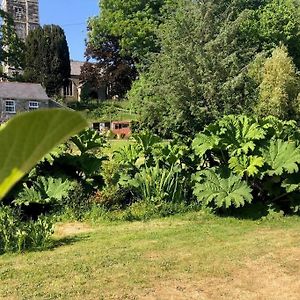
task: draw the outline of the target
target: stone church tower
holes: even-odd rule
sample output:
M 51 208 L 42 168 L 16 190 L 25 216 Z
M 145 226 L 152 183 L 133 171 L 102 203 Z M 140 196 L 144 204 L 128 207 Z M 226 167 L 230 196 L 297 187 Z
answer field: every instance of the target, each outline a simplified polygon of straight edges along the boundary
M 24 42 L 30 30 L 37 28 L 39 25 L 39 0 L 2 0 L 2 9 L 7 12 L 11 15 L 15 23 L 16 32 L 19 36 Z

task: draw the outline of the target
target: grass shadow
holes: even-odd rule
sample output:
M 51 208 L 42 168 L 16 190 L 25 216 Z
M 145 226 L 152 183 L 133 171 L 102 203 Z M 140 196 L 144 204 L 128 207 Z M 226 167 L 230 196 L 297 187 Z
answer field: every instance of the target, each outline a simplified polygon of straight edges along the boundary
M 243 220 L 251 220 L 255 221 L 259 220 L 263 217 L 265 217 L 268 215 L 269 211 L 268 212 L 269 207 L 265 204 L 261 203 L 255 203 L 250 204 L 247 204 L 243 207 L 240 208 L 228 209 L 224 211 L 218 211 L 217 214 L 220 217 L 232 217 Z
M 67 237 L 52 239 L 51 243 L 52 244 L 47 247 L 48 250 L 53 250 L 60 247 L 71 245 L 75 244 L 75 243 L 91 239 L 89 234 L 80 234 L 82 235 L 67 236 Z

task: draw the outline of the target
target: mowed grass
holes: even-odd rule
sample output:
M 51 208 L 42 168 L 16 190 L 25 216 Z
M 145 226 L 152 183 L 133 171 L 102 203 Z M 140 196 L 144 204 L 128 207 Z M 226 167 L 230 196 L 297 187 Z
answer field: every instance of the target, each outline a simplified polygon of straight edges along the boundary
M 185 215 L 145 222 L 123 223 L 102 223 L 92 226 L 77 224 L 61 224 L 56 230 L 56 246 L 46 251 L 21 254 L 5 255 L 0 257 L 0 299 L 299 299 L 300 283 L 300 239 L 299 228 L 300 222 L 297 217 L 283 218 L 272 221 L 258 221 L 213 217 L 198 213 L 190 213 Z

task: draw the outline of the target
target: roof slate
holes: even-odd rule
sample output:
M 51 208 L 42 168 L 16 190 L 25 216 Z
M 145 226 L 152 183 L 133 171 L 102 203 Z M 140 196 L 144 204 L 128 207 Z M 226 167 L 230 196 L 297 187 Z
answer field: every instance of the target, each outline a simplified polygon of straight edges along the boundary
M 49 98 L 46 93 L 42 86 L 39 84 L 28 83 L 12 82 L 0 82 L 0 98 L 12 99 L 21 100 L 49 100 Z

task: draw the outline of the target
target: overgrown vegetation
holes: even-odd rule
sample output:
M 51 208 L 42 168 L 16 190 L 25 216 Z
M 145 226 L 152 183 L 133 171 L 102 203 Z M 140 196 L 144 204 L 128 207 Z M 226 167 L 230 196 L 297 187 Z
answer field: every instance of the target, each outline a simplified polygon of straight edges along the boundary
M 23 206 L 27 207 L 31 205 L 53 205 L 67 195 L 66 189 L 70 190 L 70 186 L 58 179 L 40 177 L 28 187 L 28 180 L 23 179 L 24 185 L 23 189 L 16 198 L 17 188 L 9 195 L 3 199 L 17 182 L 30 171 L 33 166 L 56 145 L 64 141 L 70 136 L 86 127 L 87 123 L 78 113 L 64 110 L 53 110 L 36 111 L 18 116 L 0 127 L 0 139 L 1 143 L 0 156 L 1 165 L 0 176 L 0 252 L 19 251 L 30 249 L 45 248 L 53 231 L 52 220 L 43 216 L 43 210 L 36 213 L 30 209 L 26 211 Z M 34 136 L 27 136 L 27 132 L 35 132 Z M 31 175 L 36 171 L 32 170 Z
M 258 118 L 248 117 L 243 116 L 227 116 L 216 122 L 206 127 L 204 131 L 196 137 L 193 143 L 193 148 L 201 160 L 199 167 L 200 171 L 196 173 L 194 179 L 197 183 L 194 192 L 198 199 L 206 205 L 212 205 L 218 208 L 224 208 L 244 206 L 246 202 L 261 201 L 287 211 L 295 212 L 299 210 L 297 202 L 299 190 L 298 182 L 300 157 L 299 138 L 299 130 L 295 121 L 282 121 L 274 117 Z
M 15 211 L 8 207 L 0 207 L 0 254 L 8 252 L 21 252 L 25 250 L 32 249 L 44 249 L 51 244 L 51 237 L 53 233 L 53 224 L 50 218 L 40 216 L 37 220 L 23 221 L 20 215 Z
M 52 150 L 54 142 L 50 137 L 48 146 L 36 157 L 31 156 L 41 139 L 45 144 L 49 136 L 63 130 L 62 138 L 68 136 L 73 123 L 48 115 L 42 116 L 44 123 L 28 147 L 24 128 L 32 130 L 41 119 L 37 114 L 28 127 L 29 118 L 18 126 L 17 121 L 10 121 L 0 132 L 0 158 L 14 157 L 14 164 L 4 168 L 5 174 L 0 176 L 0 196 L 5 197 L 1 211 L 2 224 L 0 236 L 3 245 L 1 251 L 21 251 L 47 244 L 52 230 L 52 220 L 64 219 L 125 221 L 142 220 L 195 210 L 207 211 L 222 215 L 238 215 L 258 213 L 259 219 L 300 213 L 300 178 L 299 81 L 299 55 L 300 39 L 299 6 L 297 1 L 193 1 L 179 0 L 137 3 L 113 0 L 101 2 L 101 16 L 90 20 L 90 32 L 87 56 L 98 59 L 98 65 L 86 65 L 86 72 L 94 71 L 91 77 L 97 83 L 109 82 L 111 95 L 125 93 L 134 83 L 128 94 L 129 101 L 84 102 L 74 105 L 77 110 L 85 110 L 89 120 L 106 121 L 128 119 L 141 121 L 130 141 L 111 148 L 103 135 L 88 128 Z M 49 27 L 31 33 L 27 42 L 29 49 L 32 42 Z M 63 32 L 56 28 L 54 42 L 61 42 L 66 51 Z M 49 79 L 54 92 L 66 77 L 53 78 Z M 16 149 L 9 149 L 12 136 Z M 17 182 L 22 179 L 8 195 L 12 184 Z M 25 69 L 25 74 L 34 73 L 34 69 Z M 84 123 L 80 117 L 78 131 Z M 20 149 L 25 149 L 21 156 L 17 154 Z M 63 67 L 59 62 L 55 67 Z
M 73 137 L 66 143 L 53 150 L 40 161 L 5 200 L 6 205 L 17 208 L 23 218 L 38 220 L 44 215 L 60 216 L 80 220 L 86 219 L 125 220 L 129 221 L 142 220 L 202 209 L 223 214 L 236 214 L 241 207 L 246 209 L 260 207 L 260 218 L 271 212 L 277 212 L 281 214 L 298 214 L 300 210 L 299 196 L 300 188 L 299 176 L 300 154 L 300 132 L 295 121 L 283 121 L 275 117 L 253 117 L 228 115 L 209 125 L 193 139 L 165 141 L 148 130 L 133 135 L 133 141 L 107 155 L 107 144 L 104 137 L 92 130 L 88 129 Z
M 298 111 L 297 98 L 299 91 L 297 86 L 299 62 L 299 34 L 300 30 L 299 15 L 299 1 L 286 1 L 267 0 L 257 1 L 180 1 L 169 1 L 165 8 L 168 13 L 157 30 L 160 51 L 150 56 L 147 68 L 142 68 L 138 79 L 133 84 L 128 96 L 141 116 L 142 125 L 167 137 L 172 137 L 174 133 L 188 135 L 195 134 L 212 121 L 216 120 L 226 114 L 251 114 L 258 111 L 265 116 L 271 114 L 286 119 L 298 119 Z

